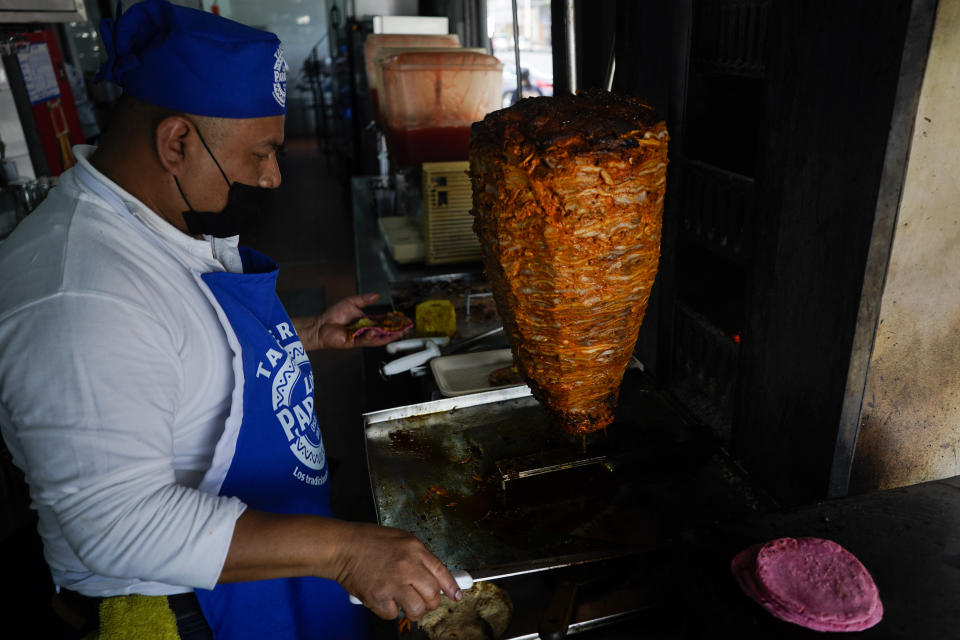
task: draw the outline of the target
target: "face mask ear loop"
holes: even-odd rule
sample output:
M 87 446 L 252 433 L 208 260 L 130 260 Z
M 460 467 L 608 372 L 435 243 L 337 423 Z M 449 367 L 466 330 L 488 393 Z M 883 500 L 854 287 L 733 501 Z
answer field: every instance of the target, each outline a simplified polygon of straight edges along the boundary
M 194 125 L 196 131 L 201 142 L 211 158 L 214 162 L 218 169 L 221 173 L 229 187 L 233 185 L 232 184 L 226 175 L 224 171 L 214 155 L 205 141 L 205 140 L 200 132 L 199 128 Z
M 174 180 L 180 194 L 187 206 L 189 211 L 194 211 L 192 206 L 187 199 L 183 190 L 176 176 L 174 174 Z

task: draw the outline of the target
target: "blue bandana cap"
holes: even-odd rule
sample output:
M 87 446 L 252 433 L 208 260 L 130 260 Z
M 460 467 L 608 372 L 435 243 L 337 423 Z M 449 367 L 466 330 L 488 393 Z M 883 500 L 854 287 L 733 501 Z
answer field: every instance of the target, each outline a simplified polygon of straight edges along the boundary
M 118 84 L 126 94 L 145 102 L 188 114 L 225 118 L 251 118 L 284 115 L 286 111 L 286 84 L 287 68 L 280 41 L 275 34 L 249 27 L 214 14 L 173 4 L 164 0 L 145 0 L 132 6 L 124 13 L 118 2 L 117 19 L 104 19 L 99 27 L 109 58 L 101 67 L 97 80 L 107 80 Z

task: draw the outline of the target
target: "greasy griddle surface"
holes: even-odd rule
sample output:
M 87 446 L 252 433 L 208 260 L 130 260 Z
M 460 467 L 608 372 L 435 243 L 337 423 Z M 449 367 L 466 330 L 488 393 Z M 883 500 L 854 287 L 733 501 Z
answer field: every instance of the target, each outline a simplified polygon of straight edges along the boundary
M 411 531 L 451 567 L 473 570 L 499 564 L 608 548 L 622 544 L 658 545 L 679 530 L 716 518 L 754 511 L 756 500 L 709 443 L 708 431 L 679 418 L 659 394 L 644 388 L 629 391 L 606 438 L 602 433 L 591 436 L 588 453 L 609 452 L 616 465 L 612 472 L 596 466 L 584 473 L 560 472 L 549 477 L 518 481 L 502 492 L 495 465 L 498 460 L 581 446 L 581 439 L 553 429 L 545 410 L 530 396 L 496 403 L 366 425 L 367 453 L 375 502 L 380 523 Z

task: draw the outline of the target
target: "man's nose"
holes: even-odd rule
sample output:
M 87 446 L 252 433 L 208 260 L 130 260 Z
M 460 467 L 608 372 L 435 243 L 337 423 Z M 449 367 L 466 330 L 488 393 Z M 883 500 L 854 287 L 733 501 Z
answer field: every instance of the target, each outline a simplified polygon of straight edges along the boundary
M 268 164 L 269 169 L 265 174 L 261 175 L 258 182 L 259 186 L 266 188 L 276 188 L 280 186 L 282 179 L 276 155 L 274 155 L 273 161 Z

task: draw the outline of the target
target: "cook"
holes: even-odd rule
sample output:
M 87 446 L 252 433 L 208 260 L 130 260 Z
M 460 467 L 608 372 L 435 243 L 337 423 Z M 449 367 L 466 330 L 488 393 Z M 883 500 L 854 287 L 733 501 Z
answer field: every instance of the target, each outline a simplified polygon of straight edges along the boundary
M 397 617 L 399 605 L 413 621 L 438 605 L 441 591 L 461 597 L 450 572 L 414 536 L 399 530 L 330 518 L 328 469 L 314 407 L 313 375 L 305 352 L 315 349 L 379 345 L 390 338 L 348 338 L 346 329 L 377 296 L 352 296 L 313 318 L 289 318 L 275 295 L 277 267 L 269 258 L 238 245 L 238 234 L 249 217 L 274 215 L 265 206 L 266 197 L 281 181 L 276 155 L 283 142 L 287 71 L 278 37 L 211 14 L 156 0 L 145 0 L 101 26 L 109 57 L 100 74 L 125 90 L 100 147 L 76 147 L 77 166 L 66 172 L 46 200 L 0 248 L 0 321 L 0 428 L 16 463 L 25 473 L 60 604 L 92 625 L 112 625 L 128 632 L 143 623 L 158 638 L 275 638 L 363 638 L 367 614 L 347 601 L 352 592 L 380 617 Z

